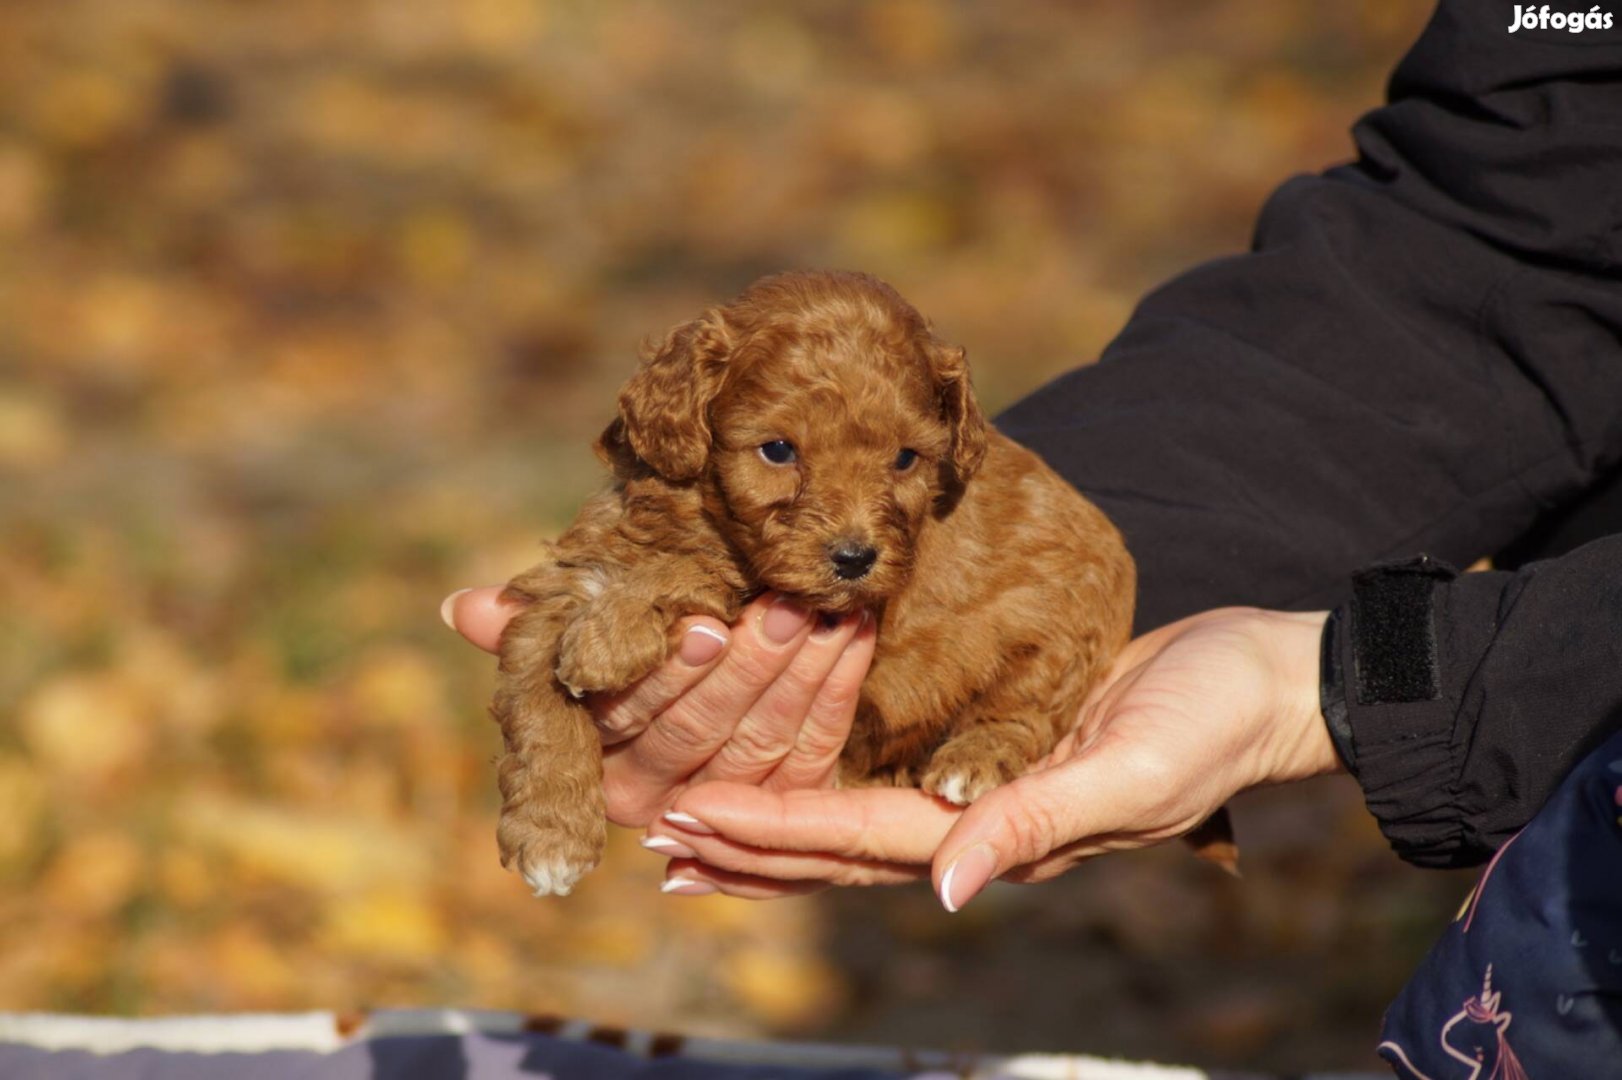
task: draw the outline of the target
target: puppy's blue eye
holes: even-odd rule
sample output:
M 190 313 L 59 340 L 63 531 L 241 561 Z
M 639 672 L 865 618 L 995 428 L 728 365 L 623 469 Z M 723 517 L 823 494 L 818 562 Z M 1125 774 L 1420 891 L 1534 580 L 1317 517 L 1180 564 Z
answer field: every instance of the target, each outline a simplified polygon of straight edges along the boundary
M 898 454 L 894 463 L 894 468 L 898 471 L 905 471 L 911 468 L 918 456 L 918 452 L 910 448 L 903 448 Z
M 796 460 L 797 456 L 794 446 L 786 440 L 775 440 L 762 444 L 759 448 L 759 452 L 762 458 L 769 463 L 779 465 L 784 465 L 792 463 Z

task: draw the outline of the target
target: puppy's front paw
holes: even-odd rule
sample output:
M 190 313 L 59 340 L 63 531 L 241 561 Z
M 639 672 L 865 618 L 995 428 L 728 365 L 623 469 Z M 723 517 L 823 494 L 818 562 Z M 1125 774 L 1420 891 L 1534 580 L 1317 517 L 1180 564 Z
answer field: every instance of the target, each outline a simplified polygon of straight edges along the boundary
M 668 650 L 667 628 L 662 617 L 649 604 L 599 603 L 593 605 L 568 626 L 561 638 L 556 674 L 561 684 L 577 698 L 588 692 L 617 691 L 625 688 L 652 671 L 665 657 Z
M 1028 763 L 1012 748 L 988 746 L 981 740 L 978 744 L 965 742 L 949 742 L 937 751 L 926 767 L 920 785 L 926 791 L 956 805 L 968 805 L 993 789 L 1023 774 Z

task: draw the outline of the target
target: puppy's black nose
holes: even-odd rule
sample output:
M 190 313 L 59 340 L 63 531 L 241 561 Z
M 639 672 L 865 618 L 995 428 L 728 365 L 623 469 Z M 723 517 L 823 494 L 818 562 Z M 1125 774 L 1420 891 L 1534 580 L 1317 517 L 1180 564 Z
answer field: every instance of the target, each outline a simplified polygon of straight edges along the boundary
M 830 547 L 829 556 L 834 566 L 836 576 L 842 579 L 849 580 L 859 579 L 867 574 L 877 559 L 877 552 L 874 547 L 853 541 L 841 541 Z

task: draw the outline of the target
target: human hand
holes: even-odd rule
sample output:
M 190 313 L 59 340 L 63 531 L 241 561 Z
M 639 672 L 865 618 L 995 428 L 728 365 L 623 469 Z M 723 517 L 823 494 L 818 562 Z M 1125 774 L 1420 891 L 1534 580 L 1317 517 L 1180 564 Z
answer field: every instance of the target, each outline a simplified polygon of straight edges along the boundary
M 1340 766 L 1318 704 L 1320 638 L 1327 613 L 1292 614 L 1233 608 L 1203 612 L 1131 641 L 1084 706 L 1077 726 L 1033 772 L 991 792 L 962 811 L 915 790 L 768 791 L 722 782 L 688 789 L 650 832 L 681 846 L 665 882 L 668 890 L 690 894 L 717 891 L 758 898 L 806 892 L 832 884 L 882 884 L 931 877 L 946 909 L 956 911 L 995 877 L 1034 882 L 1052 878 L 1090 856 L 1154 844 L 1190 832 L 1240 790 L 1333 772 Z
M 787 601 L 767 595 L 748 605 L 733 628 L 707 616 L 686 619 L 679 649 L 662 666 L 632 686 L 614 695 L 593 695 L 587 700 L 604 742 L 604 785 L 609 819 L 620 825 L 645 826 L 692 782 L 727 781 L 781 790 L 829 784 L 852 721 L 860 687 L 873 655 L 875 635 L 872 619 L 852 614 L 831 625 Z M 514 608 L 502 600 L 500 587 L 464 590 L 447 597 L 441 608 L 445 621 L 475 645 L 494 653 Z M 644 845 L 676 855 L 684 851 L 675 842 L 649 836 Z

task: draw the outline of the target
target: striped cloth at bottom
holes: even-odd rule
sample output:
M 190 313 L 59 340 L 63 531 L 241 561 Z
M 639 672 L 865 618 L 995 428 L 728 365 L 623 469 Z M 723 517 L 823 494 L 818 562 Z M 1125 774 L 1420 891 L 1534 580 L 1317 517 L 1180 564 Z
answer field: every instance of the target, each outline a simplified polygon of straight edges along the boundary
M 47 1014 L 0 1014 L 0 1078 L 15 1080 L 196 1080 L 218 1077 L 243 1080 L 567 1080 L 952 1080 L 1274 1080 L 1263 1075 L 1055 1054 L 971 1055 L 892 1048 L 712 1039 L 608 1028 L 576 1020 L 483 1010 L 378 1010 L 365 1014 L 311 1013 L 128 1019 Z M 1299 1080 L 1378 1080 L 1366 1074 L 1317 1073 Z

